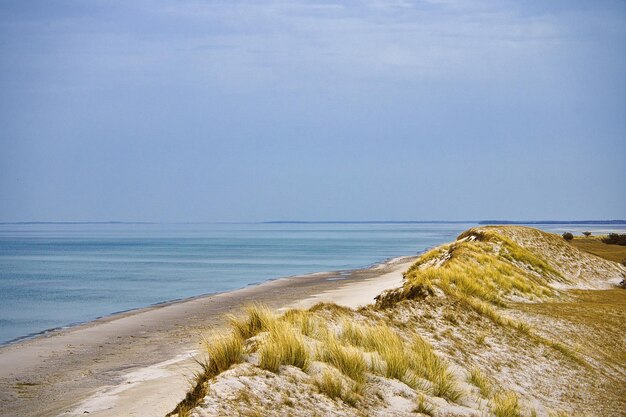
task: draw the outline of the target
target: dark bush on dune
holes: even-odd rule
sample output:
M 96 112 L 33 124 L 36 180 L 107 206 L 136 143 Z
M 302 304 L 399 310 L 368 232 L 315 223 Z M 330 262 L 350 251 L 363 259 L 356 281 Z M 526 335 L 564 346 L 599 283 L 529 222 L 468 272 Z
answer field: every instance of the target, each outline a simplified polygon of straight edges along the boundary
M 562 236 L 567 241 L 571 241 L 574 237 L 572 233 L 568 232 L 564 232 Z
M 585 237 L 587 237 L 591 236 L 592 233 L 588 231 L 584 231 L 586 232 L 582 232 Z
M 624 234 L 610 233 L 606 238 L 602 239 L 603 242 L 607 244 L 614 244 L 619 245 L 626 246 L 626 234 Z

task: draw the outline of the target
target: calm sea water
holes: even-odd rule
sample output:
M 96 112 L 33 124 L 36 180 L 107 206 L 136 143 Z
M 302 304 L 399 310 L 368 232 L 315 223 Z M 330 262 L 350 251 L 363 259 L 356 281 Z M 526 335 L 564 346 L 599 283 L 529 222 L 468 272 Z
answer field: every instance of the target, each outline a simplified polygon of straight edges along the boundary
M 165 301 L 230 290 L 278 277 L 324 271 L 361 268 L 391 257 L 416 254 L 428 248 L 451 240 L 473 224 L 444 223 L 440 224 L 219 224 L 197 225 L 0 225 L 0 344 L 50 329 L 87 321 L 116 312 L 142 307 Z M 558 231 L 565 227 L 555 225 L 551 230 Z M 585 228 L 591 230 L 602 229 L 596 226 Z
M 471 225 L 465 224 L 210 224 L 196 225 L 0 225 L 0 343 L 49 329 L 91 320 L 104 315 L 175 299 L 235 289 L 274 278 L 305 273 L 363 267 L 390 257 L 415 254 L 427 248 L 452 239 Z

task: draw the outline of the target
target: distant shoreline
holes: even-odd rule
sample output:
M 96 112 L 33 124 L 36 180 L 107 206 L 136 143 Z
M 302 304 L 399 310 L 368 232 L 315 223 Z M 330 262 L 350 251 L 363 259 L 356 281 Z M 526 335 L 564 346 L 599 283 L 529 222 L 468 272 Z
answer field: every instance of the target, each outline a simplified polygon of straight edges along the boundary
M 401 220 L 368 220 L 346 221 L 337 220 L 319 221 L 283 220 L 248 222 L 162 222 L 137 221 L 32 221 L 0 222 L 0 225 L 190 225 L 213 224 L 469 224 L 474 223 L 480 225 L 561 225 L 569 224 L 576 225 L 626 225 L 626 220 L 618 219 L 614 220 L 526 220 L 522 221 L 512 220 Z
M 569 221 L 546 220 L 538 221 L 520 221 L 498 220 L 486 220 L 482 221 L 479 221 L 478 224 L 483 225 L 496 225 L 494 224 L 503 225 L 565 225 L 569 224 L 574 225 L 626 225 L 626 220 L 591 220 Z

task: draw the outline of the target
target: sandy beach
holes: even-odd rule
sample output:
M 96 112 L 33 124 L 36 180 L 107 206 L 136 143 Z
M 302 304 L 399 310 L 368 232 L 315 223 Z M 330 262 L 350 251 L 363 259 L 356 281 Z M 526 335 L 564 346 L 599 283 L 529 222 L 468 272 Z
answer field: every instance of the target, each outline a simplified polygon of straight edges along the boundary
M 79 415 L 112 416 L 161 416 L 170 411 L 183 397 L 189 387 L 189 378 L 198 367 L 194 359 L 201 358 L 200 348 L 203 336 L 208 336 L 211 330 L 225 325 L 225 314 L 237 314 L 248 303 L 263 303 L 276 310 L 294 307 L 305 308 L 319 302 L 332 302 L 351 307 L 369 304 L 383 290 L 400 286 L 403 272 L 413 263 L 414 257 L 402 257 L 365 269 L 349 271 L 327 272 L 278 279 L 230 292 L 198 297 L 118 314 L 70 328 L 52 332 L 0 348 L 0 416 L 75 416 Z

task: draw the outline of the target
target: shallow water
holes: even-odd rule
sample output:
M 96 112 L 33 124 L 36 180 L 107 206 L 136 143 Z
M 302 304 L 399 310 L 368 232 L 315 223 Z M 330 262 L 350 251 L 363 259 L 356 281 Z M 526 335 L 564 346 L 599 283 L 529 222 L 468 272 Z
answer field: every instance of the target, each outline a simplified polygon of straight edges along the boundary
M 166 301 L 239 288 L 273 278 L 314 272 L 361 268 L 391 257 L 416 254 L 430 247 L 452 240 L 462 231 L 476 224 L 440 223 L 433 224 L 387 223 L 383 224 L 246 224 L 142 225 L 115 224 L 99 225 L 0 225 L 0 344 L 5 342 L 50 329 L 87 321 L 116 312 L 142 307 Z M 569 229 L 560 225 L 548 227 L 552 232 Z M 582 229 L 601 230 L 601 226 L 586 227 Z
M 322 271 L 359 268 L 395 256 L 415 254 L 429 247 L 449 240 L 471 225 L 465 224 L 213 224 L 191 225 L 112 225 L 0 225 L 0 343 L 48 329 L 91 320 L 104 315 L 175 299 L 234 289 L 278 277 Z

